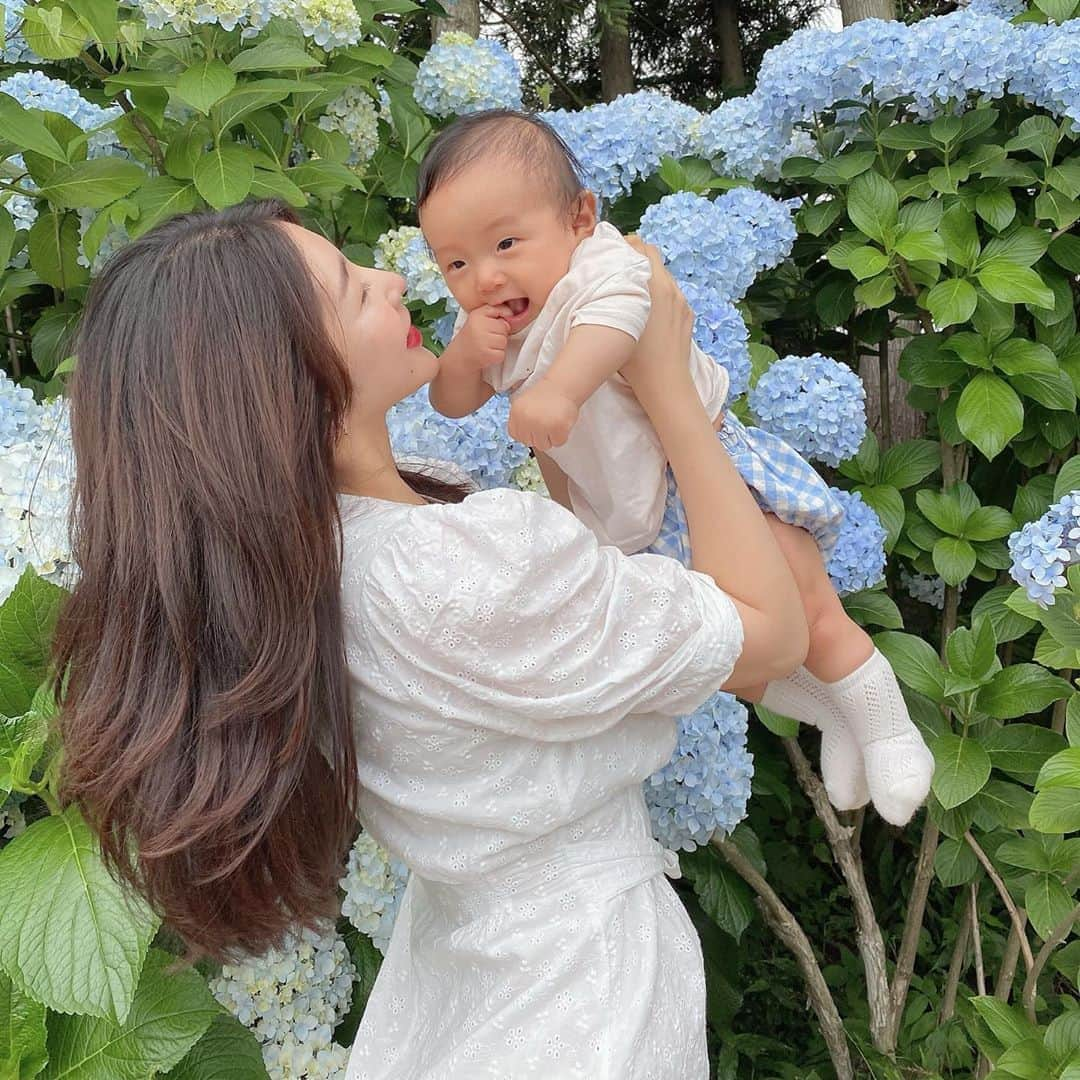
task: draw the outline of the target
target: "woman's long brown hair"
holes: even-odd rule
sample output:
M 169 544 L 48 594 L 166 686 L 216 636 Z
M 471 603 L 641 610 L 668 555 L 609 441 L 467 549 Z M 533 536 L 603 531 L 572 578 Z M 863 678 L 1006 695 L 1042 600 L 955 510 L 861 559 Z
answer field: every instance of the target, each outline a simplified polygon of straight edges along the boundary
M 190 955 L 224 958 L 278 944 L 287 928 L 337 913 L 336 883 L 356 824 L 357 773 L 340 607 L 341 533 L 332 452 L 351 398 L 347 370 L 325 331 L 312 276 L 280 222 L 298 219 L 283 203 L 272 200 L 175 217 L 116 253 L 91 287 L 76 342 L 77 366 L 69 387 L 76 472 L 72 517 L 73 556 L 81 574 L 61 614 L 53 645 L 62 742 L 61 799 L 78 804 L 101 840 L 104 859 L 116 875 L 143 895 L 185 942 Z

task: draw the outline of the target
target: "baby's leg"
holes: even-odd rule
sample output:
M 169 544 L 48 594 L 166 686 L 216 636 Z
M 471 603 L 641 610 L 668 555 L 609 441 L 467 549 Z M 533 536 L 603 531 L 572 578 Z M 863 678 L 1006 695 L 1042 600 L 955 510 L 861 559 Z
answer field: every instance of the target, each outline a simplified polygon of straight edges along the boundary
M 833 785 L 840 800 L 857 794 L 850 785 L 851 738 L 861 752 L 870 797 L 881 815 L 894 824 L 905 824 L 926 798 L 933 773 L 933 758 L 909 715 L 892 669 L 865 632 L 847 616 L 829 580 L 815 540 L 805 531 L 772 519 L 773 531 L 791 567 L 804 601 L 811 641 L 805 665 L 788 679 L 767 686 L 762 703 L 804 708 L 827 701 L 831 718 L 823 739 L 823 779 L 828 756 Z

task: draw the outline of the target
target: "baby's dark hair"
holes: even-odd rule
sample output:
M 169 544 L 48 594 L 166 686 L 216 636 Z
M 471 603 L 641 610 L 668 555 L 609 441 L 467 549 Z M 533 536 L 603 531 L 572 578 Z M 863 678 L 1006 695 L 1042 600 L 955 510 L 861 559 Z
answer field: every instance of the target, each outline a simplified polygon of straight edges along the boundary
M 457 176 L 469 166 L 486 156 L 502 157 L 541 175 L 562 209 L 569 211 L 585 187 L 581 165 L 565 141 L 545 122 L 535 115 L 510 109 L 490 109 L 466 115 L 457 119 L 435 137 L 426 152 L 419 169 L 417 203 L 418 211 L 438 187 Z

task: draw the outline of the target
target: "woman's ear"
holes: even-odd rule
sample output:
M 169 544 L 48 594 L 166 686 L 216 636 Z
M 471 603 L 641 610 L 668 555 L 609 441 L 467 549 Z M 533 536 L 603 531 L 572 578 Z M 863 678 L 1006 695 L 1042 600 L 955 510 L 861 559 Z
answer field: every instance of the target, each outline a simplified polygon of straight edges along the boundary
M 582 237 L 591 235 L 597 223 L 597 201 L 594 193 L 583 189 L 576 198 L 571 210 L 571 228 L 576 236 Z

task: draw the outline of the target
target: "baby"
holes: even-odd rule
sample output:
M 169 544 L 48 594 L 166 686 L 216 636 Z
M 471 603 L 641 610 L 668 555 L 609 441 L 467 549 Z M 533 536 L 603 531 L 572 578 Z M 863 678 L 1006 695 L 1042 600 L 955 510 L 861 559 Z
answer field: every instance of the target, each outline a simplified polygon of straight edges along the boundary
M 606 542 L 626 552 L 653 551 L 690 561 L 685 516 L 660 441 L 621 372 L 649 315 L 649 265 L 611 225 L 597 221 L 596 197 L 584 188 L 576 159 L 559 137 L 538 118 L 506 110 L 494 110 L 459 118 L 433 140 L 419 171 L 418 213 L 429 247 L 462 309 L 429 394 L 434 408 L 454 418 L 476 411 L 496 392 L 510 395 L 510 435 L 534 448 L 550 491 Z M 906 823 L 928 794 L 934 761 L 907 712 L 892 670 L 864 631 L 848 618 L 826 574 L 824 563 L 839 533 L 844 510 L 815 471 L 786 443 L 723 412 L 729 383 L 724 369 L 692 344 L 691 372 L 721 441 L 768 518 L 800 588 L 812 639 L 805 665 L 784 680 L 732 692 L 823 730 L 821 773 L 831 800 L 840 809 L 858 808 L 871 799 L 881 815 L 894 824 Z

